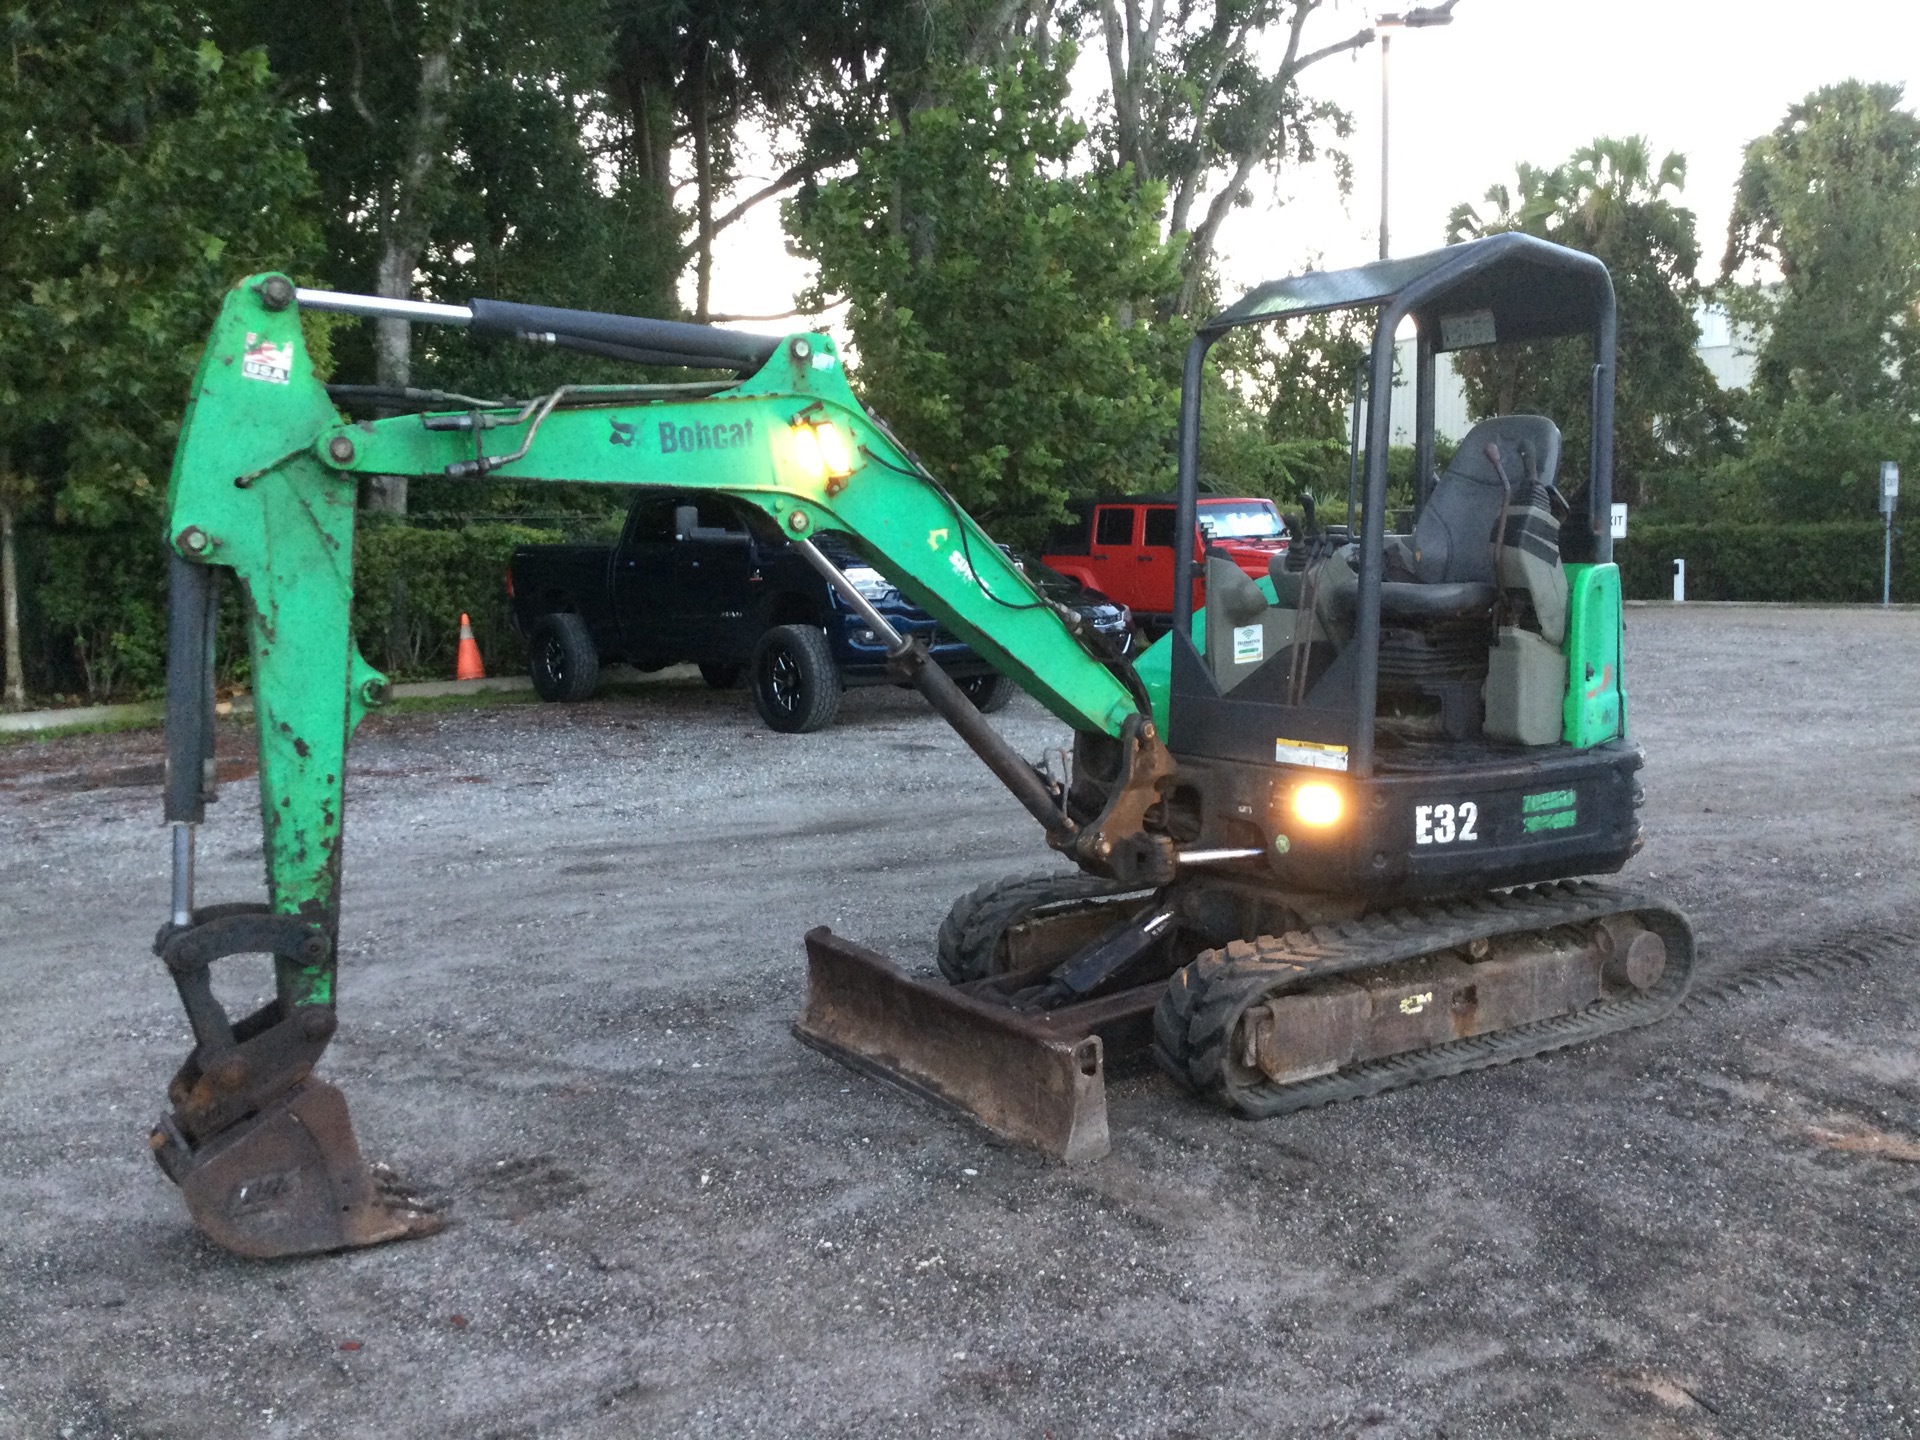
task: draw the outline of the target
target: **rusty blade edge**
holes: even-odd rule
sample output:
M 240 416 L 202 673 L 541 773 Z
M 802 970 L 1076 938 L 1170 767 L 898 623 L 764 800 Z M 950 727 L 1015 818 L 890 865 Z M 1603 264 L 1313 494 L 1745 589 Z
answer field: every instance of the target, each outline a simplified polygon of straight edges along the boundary
M 1071 1164 L 1101 1158 L 1109 1148 L 1100 1042 L 1096 1036 L 1058 1034 L 1045 1021 L 978 1000 L 945 985 L 916 982 L 883 956 L 840 938 L 824 927 L 808 932 L 809 982 L 804 1008 L 792 1029 L 796 1039 L 852 1068 L 962 1115 L 989 1132 Z

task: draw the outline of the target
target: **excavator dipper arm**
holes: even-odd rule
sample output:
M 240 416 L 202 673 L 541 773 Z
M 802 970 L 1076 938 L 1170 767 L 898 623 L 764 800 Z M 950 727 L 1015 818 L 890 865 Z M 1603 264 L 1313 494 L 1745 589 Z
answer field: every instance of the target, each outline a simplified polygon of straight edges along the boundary
M 242 1255 L 269 1256 L 339 1249 L 430 1232 L 438 1221 L 384 1192 L 360 1158 L 343 1097 L 311 1073 L 333 1033 L 346 745 L 361 717 L 385 698 L 386 680 L 359 655 L 351 635 L 353 524 L 361 475 L 481 477 L 713 489 L 756 504 L 851 600 L 859 594 L 809 540 L 822 531 L 843 531 L 907 595 L 1072 727 L 1121 741 L 1129 780 L 1099 816 L 1076 825 L 1059 790 L 1013 752 L 917 647 L 895 637 L 895 661 L 1046 828 L 1050 842 L 1093 871 L 1157 863 L 1138 837 L 1138 817 L 1171 762 L 1126 678 L 1091 653 L 1009 559 L 858 403 L 829 336 L 810 334 L 774 341 L 694 327 L 479 302 L 469 309 L 300 292 L 282 275 L 245 280 L 227 296 L 195 379 L 168 491 L 167 542 L 172 552 L 167 817 L 173 828 L 173 911 L 155 946 L 178 986 L 197 1043 L 170 1087 L 171 1110 L 154 1129 L 153 1150 L 209 1236 Z M 566 388 L 521 407 L 473 408 L 344 424 L 311 366 L 298 320 L 302 305 L 468 326 L 630 359 L 751 371 L 734 383 Z M 267 903 L 196 905 L 192 839 L 212 793 L 212 624 L 220 575 L 237 583 L 246 616 L 258 734 Z M 273 956 L 276 998 L 253 1015 L 232 1021 L 213 995 L 212 966 L 246 953 Z

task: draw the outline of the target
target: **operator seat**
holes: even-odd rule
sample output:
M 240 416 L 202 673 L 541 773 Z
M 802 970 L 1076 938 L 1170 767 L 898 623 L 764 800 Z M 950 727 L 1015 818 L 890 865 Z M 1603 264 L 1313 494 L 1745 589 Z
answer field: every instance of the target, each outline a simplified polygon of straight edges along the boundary
M 1499 599 L 1502 530 L 1509 504 L 1527 497 L 1529 481 L 1544 489 L 1553 485 L 1561 448 L 1559 428 L 1545 416 L 1515 415 L 1484 420 L 1473 427 L 1431 493 L 1411 536 L 1387 536 L 1387 572 L 1381 587 L 1383 621 L 1413 623 L 1488 614 Z M 1357 551 L 1351 545 L 1320 562 L 1335 570 L 1343 560 L 1349 574 L 1323 577 L 1319 597 L 1339 607 L 1331 619 L 1350 626 L 1359 588 L 1349 579 Z M 1286 570 L 1284 554 L 1270 563 L 1270 575 L 1282 605 L 1297 605 L 1305 572 Z
M 1510 501 L 1526 496 L 1529 482 L 1551 487 L 1560 455 L 1560 432 L 1551 420 L 1540 416 L 1512 415 L 1482 421 L 1472 428 L 1433 490 L 1408 541 L 1395 536 L 1388 546 L 1388 572 L 1382 586 L 1382 620 L 1415 622 L 1469 616 L 1489 611 L 1500 597 L 1499 560 L 1503 521 Z
M 1556 617 L 1564 627 L 1565 599 L 1556 606 L 1550 592 L 1556 580 L 1564 596 L 1564 575 L 1557 566 L 1533 565 L 1523 575 L 1516 566 L 1523 529 L 1530 540 L 1536 497 L 1550 494 L 1562 447 L 1558 427 L 1544 416 L 1514 415 L 1484 420 L 1473 427 L 1433 489 L 1411 535 L 1386 537 L 1382 585 L 1378 692 L 1383 698 L 1414 695 L 1439 704 L 1441 733 L 1452 739 L 1476 738 L 1481 732 L 1481 701 L 1494 634 L 1493 619 L 1505 585 L 1538 597 L 1536 613 L 1551 626 Z M 1302 572 L 1269 566 L 1281 605 L 1298 605 L 1306 594 L 1338 649 L 1346 649 L 1357 605 L 1357 546 L 1349 545 Z

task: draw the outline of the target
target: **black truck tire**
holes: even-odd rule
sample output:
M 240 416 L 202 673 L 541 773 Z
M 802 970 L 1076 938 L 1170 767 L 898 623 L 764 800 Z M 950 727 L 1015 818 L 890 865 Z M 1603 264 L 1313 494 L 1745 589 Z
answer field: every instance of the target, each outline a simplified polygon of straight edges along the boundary
M 541 700 L 572 702 L 589 698 L 597 688 L 599 676 L 599 657 L 584 621 L 576 614 L 562 612 L 543 615 L 534 625 L 529 636 L 529 668 L 534 687 Z
M 731 690 L 738 684 L 744 667 L 736 663 L 701 663 L 698 668 L 704 682 L 709 688 L 719 691 Z
M 957 683 L 959 688 L 981 713 L 991 714 L 1004 710 L 1018 692 L 1018 686 L 1009 678 L 998 673 L 972 676 Z
M 750 663 L 751 687 L 756 709 L 769 728 L 782 733 L 813 733 L 830 723 L 839 707 L 843 685 L 825 634 L 813 625 L 789 624 L 770 628 L 757 643 Z

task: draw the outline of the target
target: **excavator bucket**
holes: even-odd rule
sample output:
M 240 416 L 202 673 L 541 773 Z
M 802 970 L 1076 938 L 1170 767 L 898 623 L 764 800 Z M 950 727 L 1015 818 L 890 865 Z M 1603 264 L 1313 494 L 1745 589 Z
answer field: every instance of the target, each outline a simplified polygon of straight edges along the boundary
M 214 1242 L 245 1258 L 265 1259 L 342 1250 L 431 1234 L 441 1229 L 442 1220 L 367 1166 L 361 1158 L 342 1092 L 325 1082 L 309 1078 L 267 1105 L 261 1112 L 197 1148 L 190 1148 L 169 1115 L 152 1134 L 156 1158 L 180 1187 L 193 1219 Z
M 1098 1034 L 1063 1032 L 1044 1014 L 1025 1014 L 942 984 L 914 981 L 885 957 L 851 943 L 822 926 L 806 934 L 809 979 L 804 1008 L 792 1031 L 799 1040 L 843 1063 L 960 1112 L 1000 1136 L 1069 1163 L 1097 1160 L 1109 1151 L 1102 1040 Z

